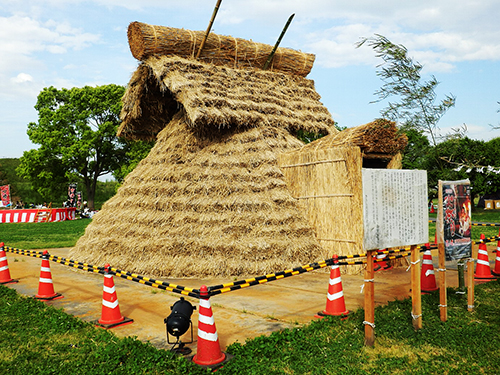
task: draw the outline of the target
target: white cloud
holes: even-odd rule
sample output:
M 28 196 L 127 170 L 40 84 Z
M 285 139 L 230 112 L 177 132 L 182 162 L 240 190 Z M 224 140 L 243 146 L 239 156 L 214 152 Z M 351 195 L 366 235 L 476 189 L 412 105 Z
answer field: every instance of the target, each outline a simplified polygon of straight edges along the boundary
M 100 38 L 97 34 L 85 33 L 78 29 L 73 28 L 66 23 L 58 23 L 52 20 L 42 23 L 35 19 L 28 17 L 14 15 L 9 17 L 0 17 L 0 53 L 3 57 L 0 60 L 0 71 L 8 72 L 17 70 L 21 68 L 38 66 L 41 64 L 37 60 L 36 53 L 47 52 L 54 54 L 61 54 L 66 53 L 68 49 L 73 49 L 78 50 L 90 46 L 91 44 L 99 42 Z
M 29 82 L 33 82 L 33 78 L 31 75 L 24 73 L 20 73 L 15 77 L 11 78 L 11 81 L 14 83 L 20 83 Z

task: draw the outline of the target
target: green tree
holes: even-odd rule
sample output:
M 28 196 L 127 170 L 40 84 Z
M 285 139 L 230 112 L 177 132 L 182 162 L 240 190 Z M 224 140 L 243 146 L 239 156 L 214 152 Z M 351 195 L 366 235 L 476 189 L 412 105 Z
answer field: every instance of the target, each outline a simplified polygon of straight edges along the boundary
M 424 66 L 409 57 L 407 49 L 402 45 L 397 45 L 381 35 L 375 33 L 375 37 L 363 38 L 356 44 L 358 48 L 365 44 L 373 48 L 377 56 L 384 61 L 379 66 L 377 73 L 384 83 L 380 90 L 374 92 L 378 99 L 374 102 L 379 102 L 394 96 L 399 97 L 399 102 L 389 102 L 386 108 L 381 111 L 382 117 L 398 122 L 402 130 L 413 129 L 421 131 L 430 136 L 432 145 L 437 146 L 437 124 L 446 111 L 455 105 L 456 98 L 452 95 L 448 95 L 437 104 L 435 89 L 439 83 L 433 75 L 428 82 L 422 81 L 421 72 Z
M 21 158 L 21 163 L 18 169 L 19 174 L 29 179 L 45 198 L 55 191 L 65 192 L 67 183 L 81 181 L 85 187 L 89 207 L 93 208 L 97 182 L 100 176 L 120 170 L 121 166 L 129 162 L 130 145 L 118 139 L 116 135 L 121 107 L 121 98 L 124 93 L 124 87 L 112 84 L 101 86 L 66 89 L 44 88 L 38 96 L 35 108 L 38 112 L 38 122 L 29 124 L 27 133 L 33 143 L 40 145 L 38 149 L 26 151 Z
M 497 155 L 500 144 L 500 138 L 496 138 L 487 142 L 480 140 L 473 140 L 467 137 L 461 138 L 453 138 L 440 143 L 436 147 L 443 160 L 445 173 L 441 179 L 450 180 L 469 179 L 471 183 L 473 197 L 495 192 L 500 189 L 500 160 Z

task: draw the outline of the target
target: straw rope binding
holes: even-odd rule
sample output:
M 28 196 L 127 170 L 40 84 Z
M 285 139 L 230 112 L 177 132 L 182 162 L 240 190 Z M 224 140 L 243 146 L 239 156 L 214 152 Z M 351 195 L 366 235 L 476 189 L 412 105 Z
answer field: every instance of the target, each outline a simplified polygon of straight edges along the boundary
M 206 32 L 151 25 L 139 22 L 132 22 L 128 29 L 128 39 L 131 52 L 136 59 L 143 61 L 152 56 L 177 56 L 185 58 L 193 58 Z M 224 36 L 210 33 L 198 60 L 217 65 L 221 65 L 233 68 L 260 69 L 264 64 L 273 48 L 272 46 L 229 36 Z M 315 59 L 314 55 L 286 48 L 278 48 L 268 70 L 306 77 L 312 68 Z

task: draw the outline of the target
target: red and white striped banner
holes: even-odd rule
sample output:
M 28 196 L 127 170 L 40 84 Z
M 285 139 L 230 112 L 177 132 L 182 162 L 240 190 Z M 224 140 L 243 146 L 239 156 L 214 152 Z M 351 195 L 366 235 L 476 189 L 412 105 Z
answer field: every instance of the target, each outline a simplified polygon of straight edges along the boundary
M 17 223 L 42 222 L 56 222 L 68 220 L 74 220 L 76 217 L 76 208 L 54 208 L 52 209 L 31 209 L 9 210 L 11 209 L 0 210 L 0 223 Z

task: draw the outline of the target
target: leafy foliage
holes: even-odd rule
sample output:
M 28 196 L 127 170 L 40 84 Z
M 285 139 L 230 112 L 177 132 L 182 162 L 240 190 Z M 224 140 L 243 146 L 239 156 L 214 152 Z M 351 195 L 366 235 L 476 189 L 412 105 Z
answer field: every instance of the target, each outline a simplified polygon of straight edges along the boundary
M 4 158 L 0 160 L 0 185 L 10 185 L 11 197 L 12 201 L 23 201 L 27 203 L 43 202 L 43 199 L 41 196 L 33 187 L 29 180 L 20 176 L 15 172 L 20 163 L 19 159 L 15 158 Z
M 431 76 L 430 81 L 421 82 L 421 73 L 423 66 L 409 57 L 407 49 L 402 45 L 396 45 L 382 35 L 377 34 L 373 38 L 364 38 L 357 44 L 358 48 L 366 44 L 374 49 L 377 57 L 382 59 L 383 63 L 379 65 L 380 69 L 377 74 L 385 84 L 376 93 L 379 102 L 395 95 L 400 98 L 400 102 L 389 102 L 388 106 L 380 112 L 383 117 L 400 123 L 402 129 L 414 129 L 422 131 L 430 135 L 433 146 L 437 144 L 436 134 L 437 124 L 446 111 L 455 105 L 456 98 L 450 94 L 436 104 L 436 96 L 435 89 L 439 83 L 435 77 Z
M 21 175 L 29 179 L 35 185 L 42 196 L 46 196 L 55 191 L 65 192 L 64 186 L 71 182 L 81 181 L 86 190 L 86 198 L 90 208 L 93 208 L 97 182 L 99 177 L 122 169 L 134 156 L 131 145 L 117 138 L 116 133 L 120 121 L 119 116 L 124 87 L 111 84 L 103 86 L 63 89 L 59 90 L 53 87 L 45 88 L 40 93 L 35 107 L 38 112 L 38 123 L 29 123 L 27 132 L 31 141 L 41 146 L 37 149 L 24 152 L 18 171 Z

